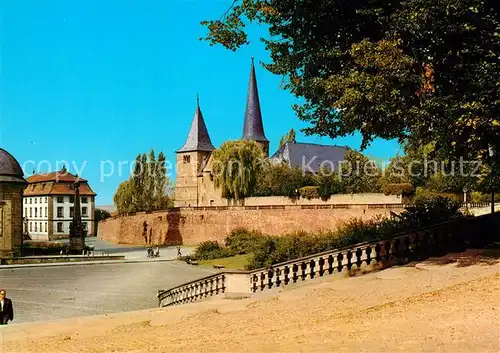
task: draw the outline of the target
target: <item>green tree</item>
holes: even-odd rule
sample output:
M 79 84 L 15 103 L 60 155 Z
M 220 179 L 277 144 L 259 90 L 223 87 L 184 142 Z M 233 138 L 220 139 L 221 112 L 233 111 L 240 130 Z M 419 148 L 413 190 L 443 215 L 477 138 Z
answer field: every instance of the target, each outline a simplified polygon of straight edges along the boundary
M 111 217 L 111 215 L 109 211 L 103 209 L 97 208 L 94 211 L 94 235 L 97 236 L 98 232 L 98 223 L 101 221 Z
M 134 202 L 135 193 L 134 188 L 134 184 L 133 180 L 128 180 L 121 183 L 120 184 L 114 196 L 113 200 L 119 214 L 129 213 L 137 211 L 136 206 Z
M 349 150 L 346 153 L 340 167 L 341 190 L 346 193 L 359 193 L 380 192 L 380 186 L 381 170 L 375 163 L 357 151 Z
M 264 66 L 271 72 L 286 78 L 285 88 L 295 95 L 304 99 L 304 104 L 295 106 L 298 116 L 310 125 L 304 132 L 334 137 L 344 136 L 359 131 L 363 138 L 362 149 L 375 138 L 396 139 L 418 144 L 433 143 L 434 152 L 442 155 L 486 160 L 488 144 L 492 144 L 500 152 L 500 129 L 498 88 L 500 71 L 498 56 L 500 49 L 498 8 L 494 0 L 417 0 L 395 1 L 373 0 L 347 1 L 315 0 L 237 0 L 219 20 L 201 22 L 209 29 L 206 38 L 211 45 L 220 44 L 233 51 L 249 42 L 245 29 L 249 21 L 264 24 L 270 35 L 262 39 L 270 52 L 271 62 Z
M 341 181 L 340 177 L 338 173 L 327 168 L 322 168 L 315 177 L 315 183 L 318 188 L 318 193 L 321 199 L 325 201 L 329 199 L 331 195 L 341 193 L 343 192 L 342 187 L 343 187 Z
M 286 142 L 290 142 L 295 143 L 296 141 L 296 134 L 294 129 L 292 128 L 290 131 L 281 138 L 279 143 L 279 147 L 283 146 Z
M 213 152 L 214 157 L 213 168 L 215 186 L 221 189 L 222 197 L 230 199 L 239 200 L 252 195 L 256 185 L 257 176 L 262 169 L 264 157 L 262 150 L 256 142 L 252 141 L 241 140 L 239 141 L 230 141 L 226 142 L 218 149 Z

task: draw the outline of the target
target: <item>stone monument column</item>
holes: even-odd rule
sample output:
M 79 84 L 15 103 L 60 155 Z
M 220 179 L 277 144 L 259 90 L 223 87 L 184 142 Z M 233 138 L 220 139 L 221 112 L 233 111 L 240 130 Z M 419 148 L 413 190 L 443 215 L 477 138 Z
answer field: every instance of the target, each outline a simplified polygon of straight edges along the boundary
M 74 184 L 75 194 L 74 208 L 72 224 L 70 225 L 69 244 L 70 248 L 70 252 L 75 253 L 79 253 L 81 254 L 85 246 L 85 231 L 84 231 L 81 217 L 80 198 L 80 194 L 79 190 L 80 184 L 78 177 Z

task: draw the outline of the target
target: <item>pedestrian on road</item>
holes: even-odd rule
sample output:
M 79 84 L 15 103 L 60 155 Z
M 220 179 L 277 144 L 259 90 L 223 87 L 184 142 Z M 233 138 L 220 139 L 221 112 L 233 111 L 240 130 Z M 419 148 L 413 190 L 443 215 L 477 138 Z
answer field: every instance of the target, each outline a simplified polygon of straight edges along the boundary
M 6 291 L 2 289 L 0 289 L 0 325 L 7 325 L 8 321 L 12 321 L 14 317 L 12 301 L 10 299 L 6 298 Z
M 155 257 L 159 257 L 159 249 L 158 245 L 155 246 L 154 255 Z
M 177 255 L 180 259 L 181 255 L 182 257 L 181 250 L 180 246 L 177 246 Z

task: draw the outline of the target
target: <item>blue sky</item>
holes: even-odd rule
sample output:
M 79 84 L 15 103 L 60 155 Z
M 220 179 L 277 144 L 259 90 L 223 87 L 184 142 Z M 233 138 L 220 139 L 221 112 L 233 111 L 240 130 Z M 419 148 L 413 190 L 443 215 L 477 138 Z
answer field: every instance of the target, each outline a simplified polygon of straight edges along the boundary
M 251 27 L 250 45 L 234 53 L 198 40 L 206 32 L 199 24 L 201 20 L 218 18 L 233 0 L 139 0 L 1 0 L 1 87 L 0 146 L 13 154 L 25 168 L 25 173 L 53 171 L 58 161 L 69 161 L 68 169 L 73 172 L 80 171 L 98 194 L 97 204 L 109 204 L 119 183 L 128 178 L 128 169 L 125 163 L 133 161 L 136 155 L 154 148 L 157 153 L 163 151 L 175 165 L 175 150 L 182 146 L 194 114 L 197 92 L 209 132 L 215 147 L 225 140 L 241 138 L 251 57 L 255 57 L 257 62 L 269 62 L 269 58 L 258 38 L 266 31 Z M 271 152 L 276 150 L 279 138 L 292 127 L 297 130 L 306 126 L 294 115 L 291 105 L 296 102 L 295 98 L 280 88 L 281 77 L 274 76 L 258 65 L 257 74 L 266 136 L 271 140 Z M 390 158 L 400 149 L 395 141 L 379 141 L 373 143 L 365 153 L 380 158 Z M 359 149 L 360 136 L 332 140 L 313 136 L 306 137 L 298 131 L 297 139 L 302 142 L 348 145 Z M 113 175 L 104 177 L 101 171 L 111 175 L 110 162 L 116 167 Z M 118 165 L 121 160 L 123 168 L 120 174 Z

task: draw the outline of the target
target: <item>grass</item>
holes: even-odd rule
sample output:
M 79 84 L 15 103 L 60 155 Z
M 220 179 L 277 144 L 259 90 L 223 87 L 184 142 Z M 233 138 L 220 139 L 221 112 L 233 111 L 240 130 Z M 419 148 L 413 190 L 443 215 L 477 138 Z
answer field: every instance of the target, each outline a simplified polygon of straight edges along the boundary
M 244 269 L 249 262 L 250 254 L 245 254 L 243 255 L 238 255 L 230 257 L 208 260 L 203 260 L 198 263 L 202 266 L 208 266 L 212 267 L 215 265 L 219 265 L 224 266 L 225 269 L 229 269 L 233 270 L 240 269 Z

